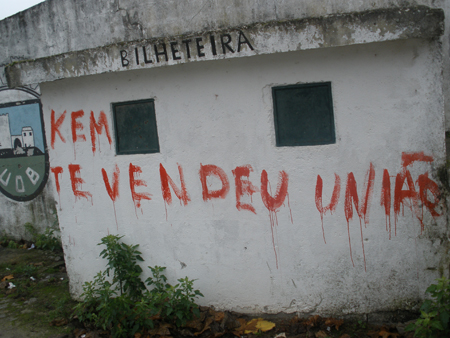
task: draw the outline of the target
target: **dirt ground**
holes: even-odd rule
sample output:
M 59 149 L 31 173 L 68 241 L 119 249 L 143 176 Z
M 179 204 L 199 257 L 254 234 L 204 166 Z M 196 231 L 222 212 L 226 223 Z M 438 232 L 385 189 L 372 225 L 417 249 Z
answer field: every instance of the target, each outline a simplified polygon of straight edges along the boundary
M 72 316 L 72 308 L 77 303 L 70 298 L 67 276 L 62 252 L 55 252 L 24 248 L 13 249 L 0 246 L 0 338 L 91 338 L 109 337 L 109 332 L 88 330 Z M 404 332 L 404 320 L 411 319 L 411 315 L 394 318 L 395 322 L 382 325 L 374 325 L 362 320 L 345 320 L 315 316 L 300 318 L 294 315 L 270 316 L 263 318 L 275 325 L 270 331 L 253 330 L 258 319 L 232 312 L 222 312 L 206 307 L 201 307 L 202 318 L 192 324 L 197 327 L 180 329 L 163 323 L 157 324 L 154 330 L 136 338 L 171 338 L 193 337 L 204 338 L 217 337 L 232 338 L 291 338 L 316 338 L 337 337 L 341 338 L 358 337 L 411 338 L 413 334 Z
M 56 326 L 50 326 L 53 320 L 64 316 L 68 306 L 73 306 L 74 302 L 70 298 L 68 288 L 68 281 L 62 252 L 56 253 L 49 251 L 5 248 L 0 246 L 0 285 L 0 338 L 14 338 L 29 337 L 36 338 L 56 336 L 72 332 L 70 325 Z

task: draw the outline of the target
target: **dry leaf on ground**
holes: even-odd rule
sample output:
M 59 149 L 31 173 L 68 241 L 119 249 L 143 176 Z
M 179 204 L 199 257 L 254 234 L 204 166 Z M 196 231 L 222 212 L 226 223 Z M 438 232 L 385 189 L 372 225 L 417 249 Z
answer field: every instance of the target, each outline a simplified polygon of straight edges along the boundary
M 322 317 L 318 315 L 314 315 L 316 316 L 312 316 L 305 321 L 305 325 L 313 327 L 317 325 L 322 321 Z
M 316 333 L 315 334 L 316 338 L 327 338 L 328 336 L 328 335 L 325 331 L 321 330 Z
M 214 320 L 217 322 L 221 322 L 224 318 L 225 317 L 225 313 L 223 312 L 215 312 L 214 316 Z
M 50 326 L 57 326 L 57 327 L 66 325 L 68 324 L 68 320 L 63 318 L 64 319 L 55 319 L 50 322 Z
M 340 320 L 333 318 L 327 318 L 325 321 L 325 325 L 330 327 L 335 326 L 336 330 L 339 330 L 339 327 L 343 325 L 344 324 L 344 320 Z
M 6 277 L 2 278 L 1 282 L 4 282 L 5 281 L 14 279 L 14 276 L 12 275 L 7 275 L 9 276 L 4 276 Z

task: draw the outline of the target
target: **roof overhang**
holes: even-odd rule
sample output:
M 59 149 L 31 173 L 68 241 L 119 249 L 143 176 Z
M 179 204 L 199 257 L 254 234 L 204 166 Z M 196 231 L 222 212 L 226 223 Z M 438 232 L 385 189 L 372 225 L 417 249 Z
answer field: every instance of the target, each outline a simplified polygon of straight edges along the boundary
M 442 9 L 434 9 L 423 6 L 391 8 L 313 18 L 284 21 L 272 21 L 214 31 L 201 32 L 178 36 L 162 37 L 131 42 L 113 44 L 101 47 L 13 63 L 5 67 L 5 74 L 10 88 L 62 79 L 106 73 L 166 66 L 198 61 L 215 60 L 311 49 L 407 39 L 435 39 L 440 37 L 444 30 L 444 13 Z

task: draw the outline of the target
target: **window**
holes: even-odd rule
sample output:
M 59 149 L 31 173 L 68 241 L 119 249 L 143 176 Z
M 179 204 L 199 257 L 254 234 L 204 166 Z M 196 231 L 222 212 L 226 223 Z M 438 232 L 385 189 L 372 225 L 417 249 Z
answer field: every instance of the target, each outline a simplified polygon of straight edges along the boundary
M 335 133 L 333 107 L 331 88 L 331 82 L 325 82 L 321 83 L 317 83 L 293 85 L 287 86 L 273 87 L 272 91 L 274 106 L 274 114 L 276 141 L 277 147 L 290 146 L 302 146 L 331 144 L 335 143 Z
M 115 126 L 116 150 L 116 154 L 131 154 L 154 153 L 159 152 L 159 144 L 157 130 L 156 119 L 153 98 L 148 100 L 132 101 L 128 102 L 114 103 L 112 105 Z

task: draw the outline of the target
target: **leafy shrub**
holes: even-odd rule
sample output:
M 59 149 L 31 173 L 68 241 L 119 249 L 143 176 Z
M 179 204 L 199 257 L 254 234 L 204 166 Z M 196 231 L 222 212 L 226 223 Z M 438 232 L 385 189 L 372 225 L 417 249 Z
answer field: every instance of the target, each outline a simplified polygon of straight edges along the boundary
M 7 247 L 9 248 L 16 249 L 18 248 L 18 244 L 12 240 L 10 240 Z
M 427 288 L 426 292 L 430 294 L 432 298 L 425 301 L 421 307 L 421 316 L 416 322 L 409 325 L 406 329 L 408 331 L 414 331 L 414 336 L 417 337 L 431 338 L 438 337 L 450 337 L 450 328 L 449 324 L 450 312 L 450 283 L 449 279 L 443 277 L 437 280 L 437 284 L 432 284 Z
M 194 315 L 199 316 L 199 310 L 193 301 L 199 296 L 203 296 L 199 290 L 194 290 L 193 287 L 194 280 L 189 280 L 188 277 L 178 279 L 179 284 L 172 286 L 166 282 L 167 278 L 161 273 L 167 268 L 156 266 L 153 268 L 149 266 L 149 267 L 152 272 L 153 277 L 149 277 L 146 281 L 147 285 L 153 286 L 153 288 L 146 297 L 152 300 L 161 316 L 165 317 L 175 322 L 177 326 L 184 326 L 186 322 L 192 319 Z
M 32 240 L 35 244 L 36 248 L 44 250 L 58 251 L 62 251 L 62 247 L 60 241 L 54 234 L 55 230 L 48 227 L 45 230 L 44 234 L 39 234 L 35 227 L 30 223 L 28 222 L 24 224 L 25 229 L 32 235 Z
M 137 263 L 143 261 L 141 254 L 137 249 L 139 245 L 128 245 L 120 241 L 122 237 L 109 235 L 101 239 L 100 245 L 104 245 L 107 247 L 99 255 L 108 261 L 106 270 L 97 274 L 92 282 L 86 282 L 83 286 L 82 301 L 75 308 L 75 313 L 81 321 L 106 330 L 110 330 L 113 337 L 131 337 L 136 333 L 154 328 L 153 318 L 160 318 L 164 321 L 174 323 L 179 326 L 183 325 L 195 315 L 199 314 L 198 306 L 194 302 L 195 298 L 203 295 L 193 288 L 193 280 L 189 280 L 187 277 L 178 279 L 179 283 L 172 287 L 164 274 L 165 267 L 149 267 L 154 277 L 150 277 L 145 281 L 152 288 L 148 291 L 141 279 L 142 268 Z M 107 278 L 111 277 L 111 283 Z
M 144 283 L 141 281 L 140 276 L 142 272 L 142 268 L 138 265 L 138 261 L 142 262 L 141 252 L 137 250 L 138 245 L 130 245 L 120 242 L 121 237 L 111 235 L 103 237 L 99 245 L 104 245 L 107 247 L 100 253 L 100 257 L 108 260 L 106 274 L 110 276 L 111 271 L 113 275 L 112 284 L 119 283 L 119 290 L 121 295 L 124 293 L 128 293 L 131 299 L 136 300 L 142 295 L 142 291 L 146 289 Z

